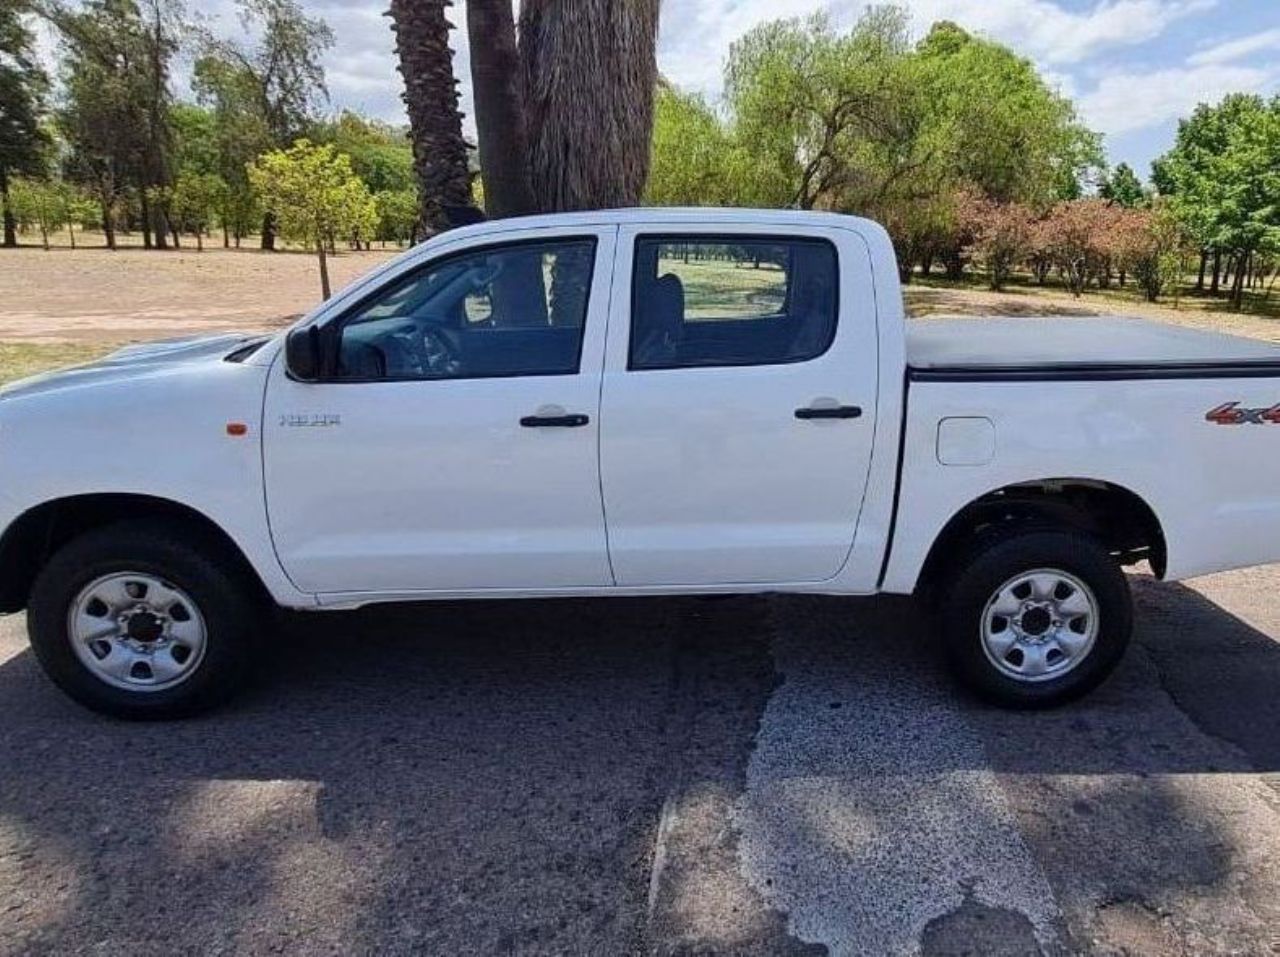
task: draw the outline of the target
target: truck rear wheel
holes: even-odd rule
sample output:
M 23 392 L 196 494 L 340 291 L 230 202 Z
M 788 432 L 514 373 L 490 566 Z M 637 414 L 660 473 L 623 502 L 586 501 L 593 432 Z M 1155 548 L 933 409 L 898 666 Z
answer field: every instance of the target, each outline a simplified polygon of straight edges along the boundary
M 999 705 L 1021 708 L 1051 707 L 1074 699 L 1095 688 L 1113 671 L 1126 650 L 1132 630 L 1132 604 L 1126 575 L 1099 542 L 1081 533 L 1052 530 L 1026 530 L 986 541 L 959 562 L 943 593 L 940 610 L 950 659 L 960 678 L 981 696 Z
M 223 702 L 240 687 L 247 672 L 252 623 L 266 619 L 242 573 L 216 543 L 201 541 L 197 530 L 187 537 L 184 527 L 148 521 L 114 525 L 86 533 L 59 550 L 36 577 L 28 608 L 28 630 L 33 650 L 48 676 L 74 700 L 95 711 L 126 719 L 165 719 L 192 715 Z

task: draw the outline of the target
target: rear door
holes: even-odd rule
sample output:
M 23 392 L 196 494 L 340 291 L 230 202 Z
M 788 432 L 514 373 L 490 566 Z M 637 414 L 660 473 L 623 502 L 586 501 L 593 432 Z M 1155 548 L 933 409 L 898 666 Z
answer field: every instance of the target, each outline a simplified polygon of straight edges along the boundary
M 818 582 L 836 576 L 851 550 L 867 479 L 876 419 L 878 356 L 869 256 L 861 236 L 841 228 L 788 228 L 784 236 L 759 229 L 639 227 L 621 229 L 602 395 L 601 469 L 611 564 L 619 586 Z

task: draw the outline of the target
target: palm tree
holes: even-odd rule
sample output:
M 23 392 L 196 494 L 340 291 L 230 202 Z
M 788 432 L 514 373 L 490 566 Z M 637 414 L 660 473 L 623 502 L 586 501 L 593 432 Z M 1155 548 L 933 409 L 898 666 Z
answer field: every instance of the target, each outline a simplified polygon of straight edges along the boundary
M 416 175 L 419 182 L 421 230 L 436 232 L 453 226 L 457 212 L 472 205 L 466 141 L 462 132 L 462 116 L 458 108 L 459 96 L 447 37 L 451 26 L 445 13 L 452 0 L 391 0 L 390 11 L 401 70 L 405 83 L 404 97 L 410 121 Z
M 520 12 L 520 42 L 531 177 L 535 202 L 542 211 L 554 211 L 636 205 L 640 200 L 649 171 L 656 68 L 656 44 L 660 0 L 523 0 Z

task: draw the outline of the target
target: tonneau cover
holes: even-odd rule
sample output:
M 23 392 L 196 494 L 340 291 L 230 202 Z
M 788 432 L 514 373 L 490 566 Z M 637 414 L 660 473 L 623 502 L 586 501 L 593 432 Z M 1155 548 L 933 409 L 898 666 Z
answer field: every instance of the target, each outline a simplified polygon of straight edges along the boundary
M 1043 317 L 931 317 L 906 322 L 908 368 L 914 373 L 938 374 L 1002 374 L 1022 378 L 1054 373 L 1119 375 L 1149 372 L 1154 375 L 1176 371 L 1209 375 L 1234 369 L 1237 373 L 1280 374 L 1280 344 L 1192 329 L 1144 319 L 1117 316 L 1077 318 Z

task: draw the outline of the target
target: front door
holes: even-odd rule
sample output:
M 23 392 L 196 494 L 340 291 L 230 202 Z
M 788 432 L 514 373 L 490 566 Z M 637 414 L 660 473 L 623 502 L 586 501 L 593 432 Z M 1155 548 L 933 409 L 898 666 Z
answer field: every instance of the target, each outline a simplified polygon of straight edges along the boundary
M 878 360 L 874 301 L 866 246 L 858 235 L 843 229 L 802 229 L 780 237 L 763 231 L 725 235 L 709 230 L 625 228 L 618 236 L 617 289 L 631 288 L 628 301 L 616 293 L 602 396 L 602 478 L 613 568 L 619 586 L 814 583 L 837 575 L 850 552 L 866 486 L 876 418 Z
M 284 569 L 299 588 L 315 593 L 400 593 L 601 586 L 611 584 L 598 474 L 599 391 L 615 230 L 522 230 L 518 241 L 487 238 L 451 247 L 415 268 L 399 273 L 336 318 L 322 332 L 333 354 L 324 382 L 293 382 L 279 358 L 271 374 L 264 417 L 264 452 L 268 511 L 273 538 Z

